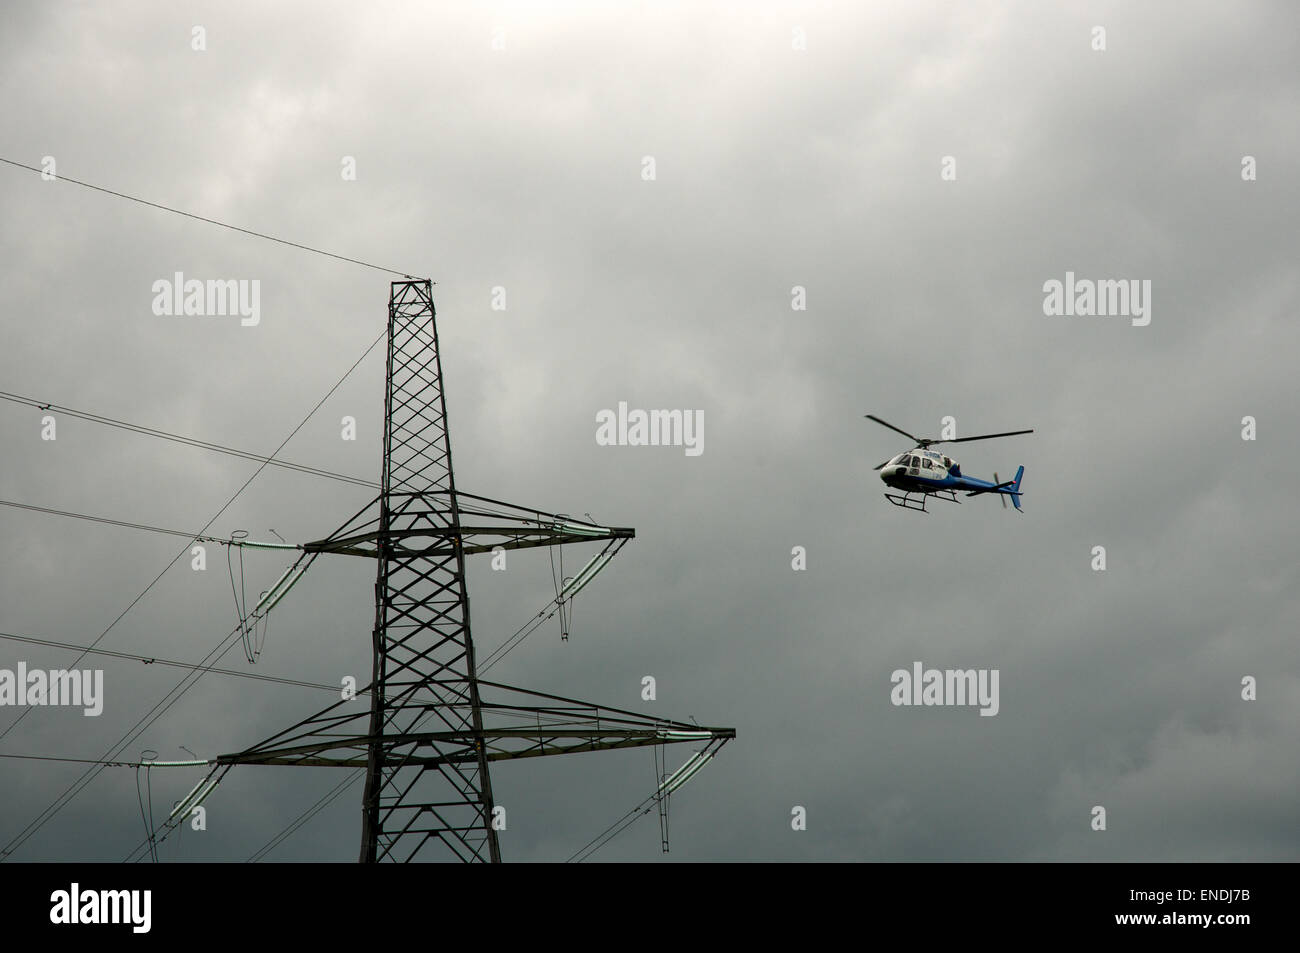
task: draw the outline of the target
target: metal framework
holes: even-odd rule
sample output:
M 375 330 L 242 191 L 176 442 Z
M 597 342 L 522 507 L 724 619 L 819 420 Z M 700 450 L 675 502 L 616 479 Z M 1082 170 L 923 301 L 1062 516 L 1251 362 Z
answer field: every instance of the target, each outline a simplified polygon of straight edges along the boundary
M 485 681 L 479 677 L 471 631 L 465 568 L 469 554 L 607 540 L 607 549 L 589 564 L 591 574 L 635 533 L 457 491 L 454 479 L 434 304 L 429 280 L 393 281 L 389 307 L 383 471 L 380 496 L 330 537 L 303 546 L 309 554 L 336 553 L 378 560 L 370 712 L 357 711 L 357 701 L 341 701 L 245 751 L 218 757 L 218 764 L 268 764 L 366 768 L 360 862 L 407 861 L 441 856 L 470 861 L 501 861 L 489 767 L 490 762 L 610 749 L 704 742 L 700 758 L 707 759 L 736 734 L 734 729 L 701 727 Z M 655 795 L 662 805 L 672 787 L 664 783 Z

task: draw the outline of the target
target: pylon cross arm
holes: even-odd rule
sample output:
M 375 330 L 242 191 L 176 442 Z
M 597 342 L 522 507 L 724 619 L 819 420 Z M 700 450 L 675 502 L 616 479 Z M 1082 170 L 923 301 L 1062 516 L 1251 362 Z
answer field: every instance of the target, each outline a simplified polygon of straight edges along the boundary
M 636 538 L 633 528 L 605 528 L 599 533 L 576 533 L 569 530 L 535 526 L 485 525 L 462 523 L 458 531 L 450 527 L 415 528 L 383 532 L 379 530 L 306 543 L 303 551 L 341 554 L 377 558 L 381 554 L 380 540 L 388 540 L 388 553 L 399 556 L 437 556 L 455 554 L 458 540 L 462 551 L 466 555 L 493 551 L 497 549 L 512 550 L 608 540 Z
M 476 762 L 480 744 L 486 748 L 486 761 L 500 761 L 656 745 L 725 741 L 735 737 L 734 728 L 702 728 L 687 730 L 577 727 L 561 728 L 544 727 L 529 729 L 486 729 L 481 732 L 422 732 L 336 738 L 284 748 L 274 748 L 217 756 L 217 764 L 251 764 L 365 768 L 371 744 L 380 743 L 385 750 L 385 762 L 410 767 Z
M 373 558 L 381 555 L 437 557 L 459 553 L 467 554 L 636 538 L 633 527 L 605 527 L 592 522 L 463 493 L 432 491 L 420 493 L 389 494 L 390 518 L 386 529 L 378 517 L 363 518 L 379 501 L 377 500 L 329 537 L 303 544 L 302 549 L 310 553 L 333 553 Z

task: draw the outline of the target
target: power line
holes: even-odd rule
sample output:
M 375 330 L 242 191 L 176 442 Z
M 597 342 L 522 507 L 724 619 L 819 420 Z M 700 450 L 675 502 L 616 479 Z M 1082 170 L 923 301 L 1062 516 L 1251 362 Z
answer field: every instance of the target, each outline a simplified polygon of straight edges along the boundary
M 21 395 L 0 391 L 0 399 L 46 411 L 50 411 L 140 434 L 258 462 L 268 462 L 273 466 L 372 488 L 379 488 L 378 482 L 314 467 L 274 459 L 246 451 L 152 428 L 42 401 Z
M 55 515 L 122 527 L 181 537 L 198 542 L 214 542 L 226 545 L 235 544 L 234 540 L 222 537 L 206 536 L 201 534 L 175 530 L 144 524 L 123 521 L 26 504 L 0 499 L 0 505 L 50 515 Z
M 386 331 L 380 333 L 357 359 L 275 450 L 271 457 L 276 456 L 344 382 L 386 335 Z M 94 648 L 153 588 L 179 559 L 189 552 L 189 543 L 181 550 L 144 589 L 91 644 L 89 648 Z M 204 526 L 200 533 L 205 533 L 266 468 L 268 462 L 264 461 L 257 469 Z M 14 721 L 0 733 L 0 739 L 6 737 L 26 716 L 31 708 L 22 711 Z M 79 663 L 84 654 L 74 661 L 74 666 Z
M 359 768 L 352 772 L 319 800 L 300 815 L 278 834 L 249 858 L 247 862 L 256 863 L 264 858 L 284 841 L 298 830 L 364 776 L 364 770 Z
M 567 859 L 566 863 L 583 862 L 633 824 L 637 819 L 648 814 L 655 804 L 659 803 L 662 811 L 671 793 L 687 781 L 705 763 L 712 758 L 725 742 L 714 738 L 709 743 L 672 776 L 665 778 L 659 774 L 659 763 L 656 758 L 657 787 L 655 791 Z M 665 836 L 663 849 L 667 850 L 667 841 Z M 695 768 L 689 769 L 693 763 Z
M 587 859 L 603 846 L 620 834 L 639 818 L 649 813 L 656 799 L 656 795 L 652 794 L 591 841 L 568 858 L 565 863 L 581 862 Z
M 5 860 L 53 817 L 97 776 L 102 767 L 91 767 L 7 844 L 0 851 L 0 863 Z M 130 743 L 167 711 L 204 674 L 201 668 L 186 673 L 173 689 L 131 728 L 119 743 L 104 756 L 106 760 Z M 282 442 L 271 457 L 277 455 L 343 383 L 387 334 L 386 330 L 378 335 L 358 358 Z M 188 543 L 90 646 L 87 651 L 94 648 L 153 588 L 163 576 L 189 550 Z M 238 643 L 242 632 L 242 623 L 206 655 L 201 664 L 218 661 Z M 206 532 L 268 465 L 264 461 L 258 468 L 208 522 L 201 532 Z M 31 708 L 26 708 L 0 735 L 1 739 L 21 722 Z M 86 655 L 84 651 L 74 662 L 74 667 Z
M 406 278 L 413 277 L 402 271 L 351 258 L 258 232 L 161 204 L 61 175 L 54 174 L 55 179 L 151 207 L 267 240 L 332 258 Z M 6 158 L 0 156 L 0 161 L 15 167 L 45 175 L 45 170 Z
M 170 815 L 162 827 L 163 833 L 158 837 L 158 830 L 147 824 L 149 832 L 144 840 L 128 854 L 123 863 L 139 862 L 146 855 L 152 856 L 153 862 L 157 863 L 157 845 L 165 842 L 172 832 L 180 830 L 183 818 L 174 818 Z M 216 777 L 209 789 L 215 788 L 229 771 L 232 766 L 227 765 Z M 134 856 L 141 850 L 145 850 L 145 854 L 138 857 Z M 205 781 L 213 777 L 214 772 L 208 775 Z
M 237 670 L 206 667 L 197 664 L 110 650 L 88 648 L 81 645 L 20 635 L 0 631 L 0 639 L 79 652 L 86 654 L 92 654 L 150 664 L 194 670 L 201 670 L 207 673 L 278 683 L 292 686 L 340 692 L 341 688 L 337 686 Z M 357 690 L 356 695 L 366 694 L 368 690 Z
M 117 755 L 124 750 L 142 733 L 167 711 L 203 675 L 200 669 L 189 672 L 158 702 L 135 723 L 101 758 L 97 760 L 16 835 L 0 851 L 0 861 L 6 860 L 94 780 L 105 767 L 118 760 Z M 220 661 L 239 641 L 240 630 L 238 627 L 230 633 L 203 660 Z

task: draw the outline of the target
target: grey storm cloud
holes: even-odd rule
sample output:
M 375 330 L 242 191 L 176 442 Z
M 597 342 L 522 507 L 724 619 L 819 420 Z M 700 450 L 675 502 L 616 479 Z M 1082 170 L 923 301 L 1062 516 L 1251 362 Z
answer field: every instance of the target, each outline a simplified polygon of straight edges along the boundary
M 671 854 L 662 855 L 649 817 L 595 855 L 604 860 L 1297 860 L 1300 702 L 1296 450 L 1300 11 L 1283 3 L 1024 4 L 779 4 L 17 5 L 0 33 L 1 156 L 198 214 L 433 280 L 459 488 L 637 530 L 637 537 L 577 600 L 569 642 L 546 625 L 491 672 L 511 684 L 736 730 L 739 737 L 672 800 Z M 384 329 L 390 274 L 267 242 L 1 165 L 0 390 L 263 454 L 276 449 Z M 190 571 L 187 540 L 0 506 L 0 632 L 87 646 L 195 663 L 237 624 L 225 549 L 209 546 L 207 572 Z M 0 499 L 197 533 L 258 465 L 57 415 L 57 440 L 41 440 L 43 411 L 0 400 Z M 563 860 L 654 789 L 654 762 L 646 750 L 543 759 L 493 769 L 506 860 Z M 221 666 L 331 685 L 368 674 L 374 563 L 322 557 L 272 615 L 256 666 L 236 646 Z M 175 759 L 241 750 L 325 706 L 328 692 L 208 674 L 120 756 Z M 238 767 L 207 802 L 208 830 L 168 838 L 163 860 L 246 860 L 344 778 L 330 769 Z M 888 506 L 873 468 L 908 442 L 862 418 L 868 411 L 927 437 L 955 416 L 959 435 L 1034 427 L 1033 435 L 951 448 L 970 475 L 1025 473 L 1023 518 L 984 497 L 914 515 Z M 100 759 L 183 678 L 180 669 L 91 656 L 105 672 L 103 715 L 36 709 L 0 738 L 0 754 Z M 14 860 L 122 860 L 145 838 L 133 770 L 109 767 L 11 854 Z M 323 538 L 366 503 L 371 491 L 269 467 L 213 523 L 210 534 Z M 377 347 L 285 446 L 284 459 L 377 480 L 385 368 Z M 547 554 L 521 552 L 503 573 L 475 563 L 468 578 L 476 643 L 489 652 L 554 596 Z M 1000 671 L 1000 711 L 890 704 L 892 671 L 925 666 Z M 597 444 L 597 414 L 619 406 L 703 411 L 705 452 Z M 1044 314 L 1044 284 L 1067 276 L 1151 281 L 1151 321 Z M 10 843 L 87 769 L 85 764 L 4 758 L 0 842 Z M 155 315 L 152 285 L 175 275 L 260 283 L 260 319 Z M 357 784 L 267 855 L 270 860 L 354 860 L 361 827 Z M 0 667 L 70 665 L 72 652 L 0 639 Z M 156 768 L 149 779 L 156 819 L 199 778 Z M 247 554 L 242 569 L 249 591 L 267 589 L 288 564 L 278 553 Z M 657 679 L 657 701 L 640 700 L 643 676 Z

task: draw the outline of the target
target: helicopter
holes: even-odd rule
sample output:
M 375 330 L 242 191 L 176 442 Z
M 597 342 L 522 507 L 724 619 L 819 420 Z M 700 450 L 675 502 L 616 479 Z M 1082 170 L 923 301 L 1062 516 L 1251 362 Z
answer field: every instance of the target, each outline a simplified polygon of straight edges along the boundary
M 914 449 L 900 454 L 873 468 L 880 472 L 881 479 L 892 490 L 901 491 L 901 495 L 886 491 L 884 495 L 893 504 L 902 508 L 925 513 L 927 500 L 932 498 L 961 503 L 956 494 L 961 490 L 969 497 L 990 493 L 1000 495 L 1004 509 L 1009 495 L 1017 512 L 1023 514 L 1021 503 L 1021 482 L 1025 467 L 1020 466 L 1013 480 L 1002 482 L 995 471 L 993 482 L 962 475 L 958 462 L 929 448 L 935 444 L 973 441 L 1033 433 L 1033 429 L 948 439 L 919 438 L 869 413 L 865 417 L 914 441 Z

